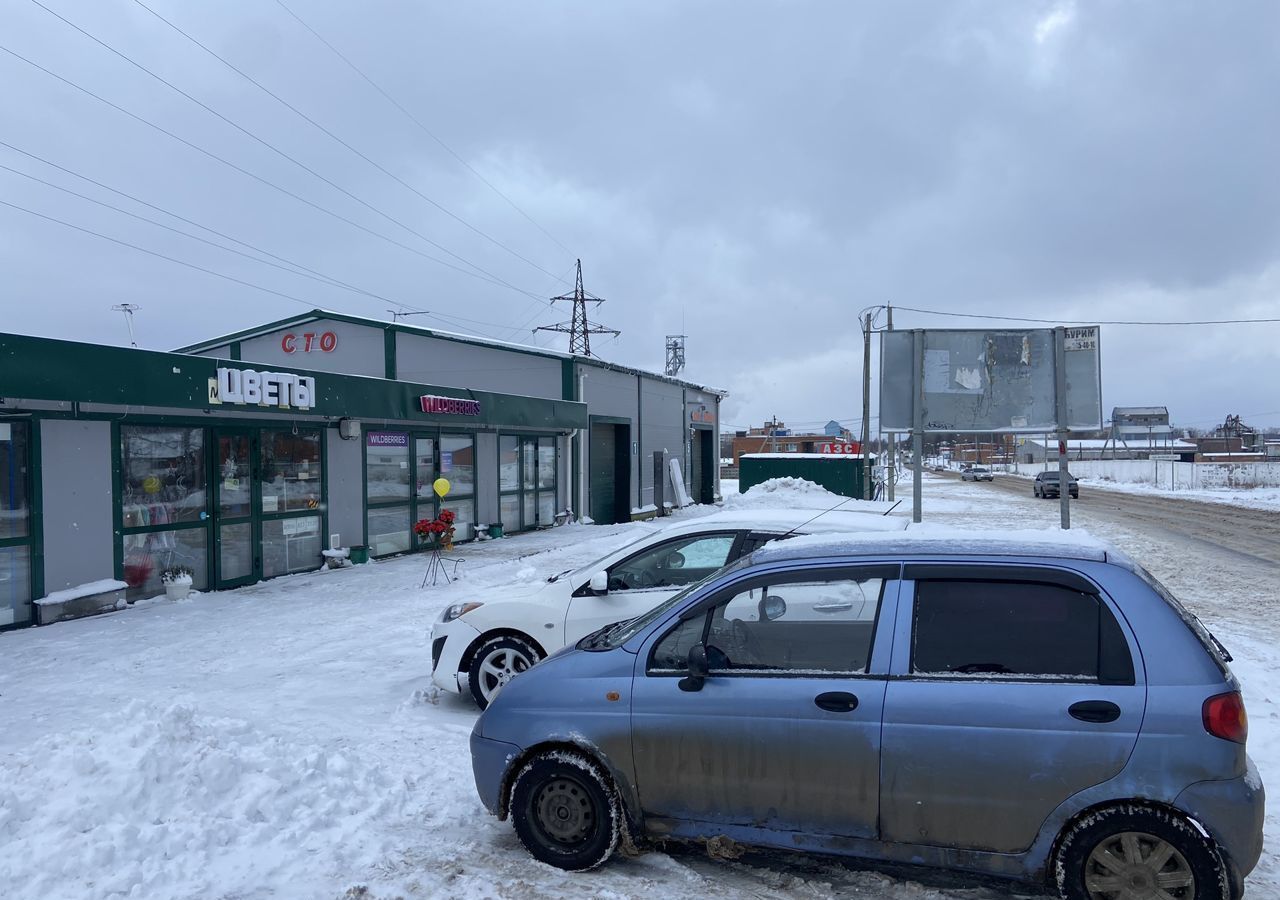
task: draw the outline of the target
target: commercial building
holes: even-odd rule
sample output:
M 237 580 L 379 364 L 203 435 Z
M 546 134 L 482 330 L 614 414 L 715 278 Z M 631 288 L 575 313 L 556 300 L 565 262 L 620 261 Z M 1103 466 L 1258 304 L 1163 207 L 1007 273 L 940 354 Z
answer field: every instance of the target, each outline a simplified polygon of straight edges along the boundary
M 599 522 L 623 521 L 655 501 L 654 491 L 671 498 L 671 460 L 678 461 L 684 487 L 696 501 L 709 501 L 718 493 L 715 440 L 722 392 L 592 359 L 317 310 L 169 353 L 0 334 L 0 629 L 33 623 L 38 598 L 96 581 L 123 581 L 126 599 L 158 593 L 162 571 L 181 564 L 193 570 L 196 589 L 227 588 L 320 566 L 324 547 L 363 545 L 376 557 L 415 550 L 412 522 L 454 510 L 460 540 L 471 538 L 477 525 L 501 524 L 507 534 L 551 525 L 582 508 Z M 443 500 L 430 487 L 440 476 L 452 484 Z
M 856 454 L 860 452 L 860 444 L 853 440 L 851 433 L 834 420 L 830 421 L 821 433 L 803 432 L 792 429 L 775 417 L 760 427 L 754 427 L 738 431 L 733 435 L 731 446 L 732 465 L 739 466 L 741 457 L 745 454 L 778 453 L 813 453 L 830 452 Z

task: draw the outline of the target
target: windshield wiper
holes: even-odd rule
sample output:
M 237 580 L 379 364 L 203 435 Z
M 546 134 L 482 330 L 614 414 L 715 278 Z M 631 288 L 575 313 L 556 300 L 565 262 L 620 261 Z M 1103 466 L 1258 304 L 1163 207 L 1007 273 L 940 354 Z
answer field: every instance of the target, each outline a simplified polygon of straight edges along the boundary
M 575 570 L 571 568 L 563 571 L 547 578 L 547 583 L 552 583 L 556 582 L 560 578 L 574 571 Z

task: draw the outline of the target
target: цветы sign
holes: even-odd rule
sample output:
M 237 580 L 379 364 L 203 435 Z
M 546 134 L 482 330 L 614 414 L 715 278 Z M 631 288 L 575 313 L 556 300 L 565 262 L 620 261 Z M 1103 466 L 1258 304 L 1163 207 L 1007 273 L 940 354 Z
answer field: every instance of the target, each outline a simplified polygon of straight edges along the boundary
M 420 400 L 421 411 L 427 413 L 472 416 L 480 416 L 480 401 L 431 395 L 421 395 Z
M 315 390 L 315 378 L 280 372 L 261 372 L 250 369 L 217 368 L 217 379 L 211 379 L 209 386 L 209 403 L 216 404 L 254 405 L 286 409 L 293 408 L 305 410 L 314 406 Z

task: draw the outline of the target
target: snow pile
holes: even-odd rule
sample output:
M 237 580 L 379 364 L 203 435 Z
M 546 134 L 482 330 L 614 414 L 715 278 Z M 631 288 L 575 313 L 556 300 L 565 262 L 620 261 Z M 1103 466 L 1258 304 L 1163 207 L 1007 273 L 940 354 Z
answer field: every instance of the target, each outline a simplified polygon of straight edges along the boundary
M 848 499 L 830 492 L 816 483 L 797 477 L 782 477 L 769 480 L 753 486 L 745 492 L 730 494 L 724 497 L 723 508 L 728 509 L 793 509 L 799 507 L 827 508 Z
M 54 605 L 110 592 L 127 589 L 128 583 L 113 579 L 103 579 L 50 593 L 46 596 L 35 601 L 36 605 Z
M 60 898 L 258 896 L 264 884 L 289 884 L 293 896 L 321 896 L 351 870 L 364 868 L 387 851 L 369 837 L 374 824 L 397 815 L 404 790 L 378 769 L 364 767 L 349 753 L 290 744 L 258 733 L 245 721 L 200 717 L 190 705 L 160 707 L 135 701 L 122 713 L 71 734 L 49 734 L 22 753 L 0 758 L 0 873 L 7 897 Z
M 803 509 L 823 510 L 838 506 L 840 510 L 849 511 L 882 513 L 887 511 L 894 505 L 886 502 L 858 500 L 833 493 L 821 486 L 805 479 L 788 476 L 770 479 L 753 486 L 743 493 L 731 493 L 726 489 L 722 505 L 724 510 Z

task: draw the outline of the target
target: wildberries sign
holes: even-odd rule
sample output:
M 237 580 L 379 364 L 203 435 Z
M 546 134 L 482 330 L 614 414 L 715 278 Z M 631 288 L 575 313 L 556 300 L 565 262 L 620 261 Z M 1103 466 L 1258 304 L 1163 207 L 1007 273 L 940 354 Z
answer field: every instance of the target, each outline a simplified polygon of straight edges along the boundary
M 429 395 L 421 395 L 420 400 L 421 411 L 425 413 L 470 416 L 479 416 L 481 412 L 480 402 L 476 400 Z

